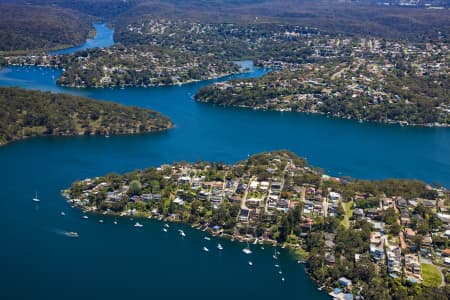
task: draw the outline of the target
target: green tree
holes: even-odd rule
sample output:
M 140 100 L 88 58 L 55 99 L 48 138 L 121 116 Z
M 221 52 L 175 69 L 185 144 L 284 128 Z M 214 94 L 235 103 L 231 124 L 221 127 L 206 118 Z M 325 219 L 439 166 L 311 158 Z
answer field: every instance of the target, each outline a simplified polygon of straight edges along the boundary
M 132 180 L 129 185 L 128 195 L 129 194 L 131 196 L 140 195 L 142 190 L 142 184 L 137 180 Z

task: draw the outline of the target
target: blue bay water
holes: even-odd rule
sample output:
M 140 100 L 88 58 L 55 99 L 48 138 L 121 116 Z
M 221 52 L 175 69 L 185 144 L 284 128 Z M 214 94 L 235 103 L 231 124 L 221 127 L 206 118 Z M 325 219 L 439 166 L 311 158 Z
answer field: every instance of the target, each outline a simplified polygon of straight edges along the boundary
M 101 47 L 103 48 L 111 46 L 114 44 L 113 34 L 113 30 L 106 26 L 108 25 L 104 24 L 97 23 L 93 25 L 96 31 L 96 35 L 93 39 L 89 39 L 82 45 L 74 47 L 53 51 L 49 52 L 49 54 L 54 55 L 74 53 L 75 52 L 85 50 L 91 48 Z
M 61 71 L 55 69 L 14 67 L 0 70 L 0 85 L 69 93 L 135 106 L 152 108 L 170 117 L 176 125 L 174 129 L 161 133 L 131 136 L 91 137 L 50 137 L 29 139 L 0 148 L 0 269 L 0 291 L 4 299 L 124 299 L 151 298 L 177 299 L 181 297 L 203 299 L 272 299 L 276 297 L 294 297 L 300 299 L 328 299 L 308 278 L 302 268 L 286 253 L 282 252 L 280 263 L 286 280 L 283 284 L 273 265 L 272 249 L 253 246 L 255 254 L 250 257 L 241 253 L 243 244 L 221 241 L 225 249 L 221 254 L 214 248 L 218 240 L 208 242 L 203 239 L 204 233 L 186 228 L 187 238 L 182 240 L 176 232 L 177 225 L 172 225 L 168 233 L 162 232 L 162 222 L 144 220 L 142 229 L 134 228 L 131 220 L 120 220 L 117 226 L 109 217 L 101 224 L 98 216 L 92 216 L 87 220 L 82 220 L 80 212 L 69 207 L 60 195 L 60 190 L 66 188 L 75 180 L 101 175 L 110 172 L 123 172 L 182 160 L 191 161 L 203 160 L 233 162 L 244 159 L 250 154 L 277 149 L 289 149 L 333 175 L 345 175 L 367 179 L 393 177 L 416 178 L 450 186 L 450 131 L 445 129 L 403 127 L 357 122 L 304 114 L 256 111 L 247 109 L 225 108 L 195 102 L 192 98 L 198 88 L 212 82 L 202 82 L 173 87 L 112 89 L 71 89 L 58 87 L 55 82 Z M 71 239 L 63 235 L 63 231 L 76 231 L 80 233 L 80 239 Z M 266 70 L 252 69 L 251 73 L 239 76 L 261 76 Z M 37 190 L 42 201 L 36 206 L 31 200 Z M 255 263 L 252 269 L 247 264 L 249 258 Z M 210 248 L 209 254 L 202 251 L 203 245 Z M 66 216 L 59 216 L 65 210 Z

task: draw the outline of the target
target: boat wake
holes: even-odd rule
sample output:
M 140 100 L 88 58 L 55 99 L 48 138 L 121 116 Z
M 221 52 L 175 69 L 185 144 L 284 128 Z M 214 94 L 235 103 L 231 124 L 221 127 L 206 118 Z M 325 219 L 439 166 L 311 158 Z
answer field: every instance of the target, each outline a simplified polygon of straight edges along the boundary
M 50 229 L 49 232 L 52 232 L 59 235 L 69 237 L 79 237 L 79 234 L 77 232 L 71 231 L 67 231 L 59 229 Z

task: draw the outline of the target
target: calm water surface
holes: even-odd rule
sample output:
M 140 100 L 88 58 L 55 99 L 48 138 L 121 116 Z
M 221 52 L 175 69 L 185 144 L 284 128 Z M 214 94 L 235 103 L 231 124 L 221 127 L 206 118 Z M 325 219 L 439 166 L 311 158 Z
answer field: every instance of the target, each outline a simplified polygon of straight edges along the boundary
M 164 133 L 132 136 L 92 137 L 51 137 L 30 139 L 0 148 L 0 269 L 0 292 L 3 299 L 150 299 L 211 299 L 273 299 L 277 297 L 294 297 L 298 299 L 329 299 L 305 276 L 302 266 L 294 262 L 287 253 L 282 252 L 280 263 L 286 280 L 284 284 L 273 265 L 272 249 L 253 246 L 255 254 L 250 257 L 241 253 L 242 244 L 220 241 L 225 248 L 222 253 L 215 250 L 218 240 L 204 241 L 204 233 L 184 228 L 188 236 L 182 240 L 176 232 L 178 225 L 172 225 L 168 233 L 163 233 L 161 222 L 144 220 L 142 229 L 134 228 L 131 220 L 120 220 L 116 226 L 111 218 L 103 218 L 105 223 L 99 223 L 100 217 L 92 216 L 87 220 L 82 220 L 80 212 L 69 207 L 60 196 L 60 190 L 69 186 L 74 180 L 101 175 L 112 171 L 121 172 L 183 160 L 189 161 L 204 160 L 231 162 L 244 159 L 250 154 L 275 149 L 289 149 L 307 158 L 311 164 L 322 167 L 330 174 L 366 178 L 407 177 L 440 182 L 450 187 L 450 131 L 445 129 L 415 128 L 372 124 L 294 113 L 266 112 L 244 109 L 224 108 L 195 102 L 192 98 L 198 88 L 212 82 L 204 82 L 175 87 L 112 89 L 72 89 L 57 87 L 55 82 L 60 70 L 39 68 L 7 68 L 0 71 L 0 85 L 69 93 L 154 109 L 170 117 L 177 127 Z M 62 234 L 66 231 L 80 232 L 80 239 L 70 239 Z M 252 68 L 252 73 L 240 76 L 261 76 L 266 71 Z M 42 200 L 37 206 L 31 200 L 36 190 Z M 247 265 L 249 258 L 255 263 L 252 269 Z M 203 245 L 210 248 L 209 254 L 202 251 Z M 65 210 L 66 216 L 59 216 Z
M 85 50 L 90 48 L 101 47 L 103 48 L 108 47 L 114 44 L 113 33 L 113 29 L 108 28 L 106 24 L 93 24 L 96 31 L 96 35 L 93 39 L 89 39 L 82 45 L 55 51 L 49 52 L 49 54 L 64 54 L 73 53 L 79 51 Z
M 0 229 L 0 265 L 2 272 L 0 276 L 0 292 L 3 299 L 140 299 L 144 298 L 163 299 L 211 299 L 251 299 L 255 298 L 266 299 L 282 296 L 297 295 L 300 288 L 306 299 L 328 299 L 309 279 L 298 264 L 286 253 L 282 252 L 279 262 L 272 260 L 272 249 L 253 246 L 254 255 L 247 256 L 242 253 L 243 244 L 221 241 L 225 251 L 219 252 L 215 248 L 219 240 L 204 241 L 204 233 L 183 227 L 188 236 L 182 240 L 176 231 L 182 225 L 172 225 L 167 234 L 162 231 L 162 222 L 143 220 L 144 228 L 133 228 L 134 220 L 120 219 L 116 226 L 111 218 L 103 217 L 104 223 L 99 222 L 101 217 L 92 216 L 87 220 L 82 220 L 80 211 L 69 208 L 60 195 L 60 191 L 77 179 L 99 175 L 112 171 L 125 171 L 178 160 L 217 159 L 227 160 L 246 157 L 233 152 L 233 143 L 224 147 L 207 149 L 228 135 L 228 139 L 239 138 L 239 128 L 219 114 L 220 110 L 210 106 L 198 105 L 190 98 L 203 83 L 184 86 L 149 89 L 122 89 L 86 90 L 62 89 L 55 85 L 60 69 L 33 68 L 7 68 L 0 71 L 0 85 L 71 93 L 161 110 L 177 123 L 176 129 L 163 133 L 127 137 L 95 138 L 89 137 L 32 139 L 0 148 Z M 93 40 L 68 52 L 95 46 L 109 46 L 109 42 L 103 44 Z M 97 33 L 104 41 L 113 40 L 105 37 L 106 27 L 97 25 Z M 78 231 L 81 237 L 73 240 L 63 234 L 68 231 Z M 36 190 L 41 201 L 38 205 L 30 201 Z M 249 76 L 260 76 L 265 70 L 254 70 Z M 279 275 L 274 263 L 280 264 L 284 275 Z M 211 112 L 211 116 L 204 120 L 198 117 Z M 202 251 L 203 245 L 210 248 L 209 254 Z M 221 124 L 226 125 L 228 130 L 220 131 Z M 253 268 L 248 266 L 248 260 L 253 260 Z

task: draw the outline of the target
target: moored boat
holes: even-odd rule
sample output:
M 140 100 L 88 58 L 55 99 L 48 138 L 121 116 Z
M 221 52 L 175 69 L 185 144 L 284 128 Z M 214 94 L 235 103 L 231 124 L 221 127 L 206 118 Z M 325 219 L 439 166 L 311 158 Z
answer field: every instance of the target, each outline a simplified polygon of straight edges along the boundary
M 69 232 L 66 232 L 65 234 L 66 236 L 74 238 L 78 238 L 79 236 L 80 235 L 76 232 L 72 232 L 73 231 Z
M 32 201 L 36 202 L 40 202 L 40 199 L 39 199 L 36 191 L 35 195 L 36 196 L 32 198 Z

